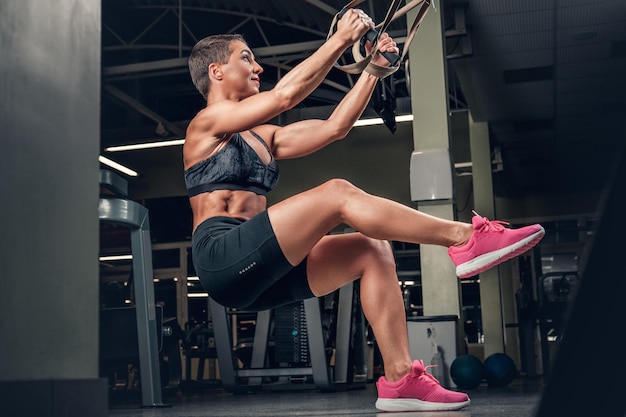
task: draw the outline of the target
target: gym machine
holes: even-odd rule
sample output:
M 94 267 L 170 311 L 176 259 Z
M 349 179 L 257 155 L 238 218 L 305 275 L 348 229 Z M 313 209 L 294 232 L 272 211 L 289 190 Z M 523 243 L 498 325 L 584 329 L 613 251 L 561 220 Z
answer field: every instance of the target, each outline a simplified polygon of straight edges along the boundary
M 100 222 L 111 222 L 125 226 L 130 229 L 133 274 L 134 278 L 134 289 L 141 385 L 142 403 L 143 407 L 168 407 L 162 401 L 160 370 L 157 331 L 157 315 L 155 307 L 151 246 L 149 220 L 147 208 L 126 198 L 128 194 L 128 185 L 124 179 L 107 170 L 100 170 L 99 180 L 101 189 L 106 193 L 100 197 L 98 207 Z
M 256 322 L 249 369 L 237 366 L 233 336 L 234 328 L 227 309 L 209 297 L 209 306 L 211 314 L 222 386 L 226 390 L 233 393 L 240 393 L 276 389 L 286 390 L 297 389 L 317 389 L 323 391 L 343 390 L 364 387 L 367 380 L 367 369 L 365 327 L 365 321 L 356 294 L 357 286 L 351 282 L 330 296 L 337 296 L 336 332 L 334 350 L 334 355 L 328 355 L 324 333 L 321 303 L 324 299 L 312 298 L 285 307 L 293 309 L 293 328 L 289 332 L 295 339 L 304 337 L 305 348 L 292 352 L 295 359 L 294 364 L 283 366 L 270 366 L 268 351 L 272 324 L 274 324 L 274 351 L 281 350 L 280 343 L 285 343 L 276 334 L 279 326 L 275 314 L 278 309 L 256 312 Z
M 557 350 L 562 338 L 579 283 L 579 277 L 577 271 L 564 271 L 562 272 L 552 272 L 541 275 L 538 279 L 538 320 L 540 336 L 542 359 L 542 367 L 545 378 L 549 374 L 552 364 L 554 355 Z

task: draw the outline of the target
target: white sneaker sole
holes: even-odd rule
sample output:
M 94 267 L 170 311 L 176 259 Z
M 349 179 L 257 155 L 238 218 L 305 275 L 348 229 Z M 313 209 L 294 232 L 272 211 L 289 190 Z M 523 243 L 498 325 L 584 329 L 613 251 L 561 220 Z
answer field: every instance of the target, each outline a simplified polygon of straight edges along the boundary
M 378 398 L 375 406 L 379 411 L 388 412 L 405 412 L 414 411 L 418 412 L 427 411 L 449 411 L 458 410 L 470 404 L 470 399 L 464 402 L 452 403 L 439 403 L 427 402 L 416 399 L 408 399 L 404 398 L 394 399 L 384 399 Z
M 493 267 L 498 264 L 513 258 L 529 250 L 539 242 L 545 233 L 543 227 L 541 230 L 514 244 L 504 248 L 484 254 L 475 258 L 456 267 L 456 273 L 459 278 L 467 278 L 473 276 Z

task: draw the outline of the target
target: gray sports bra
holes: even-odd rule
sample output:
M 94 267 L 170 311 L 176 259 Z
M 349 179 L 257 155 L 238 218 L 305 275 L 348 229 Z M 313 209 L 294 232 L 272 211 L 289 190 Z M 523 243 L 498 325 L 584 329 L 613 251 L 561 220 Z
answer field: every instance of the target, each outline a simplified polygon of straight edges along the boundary
M 206 159 L 196 164 L 185 171 L 184 176 L 188 193 L 190 197 L 206 192 L 217 190 L 240 190 L 251 191 L 260 195 L 265 195 L 274 188 L 278 180 L 279 174 L 277 165 L 273 156 L 268 164 L 264 163 L 255 151 L 243 138 L 240 134 L 236 133 L 227 143 L 224 148 Z M 270 149 L 262 138 L 250 130 L 251 134 L 271 153 Z

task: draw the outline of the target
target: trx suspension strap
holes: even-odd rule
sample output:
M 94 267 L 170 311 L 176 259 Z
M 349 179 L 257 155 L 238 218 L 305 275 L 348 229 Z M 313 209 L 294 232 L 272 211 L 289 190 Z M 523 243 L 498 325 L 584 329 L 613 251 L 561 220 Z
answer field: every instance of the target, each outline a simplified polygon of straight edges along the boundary
M 352 48 L 352 53 L 355 63 L 344 65 L 334 64 L 338 69 L 351 74 L 357 74 L 365 71 L 380 78 L 383 78 L 397 71 L 399 67 L 409 50 L 409 46 L 426 14 L 432 1 L 430 0 L 412 0 L 398 10 L 401 0 L 393 0 L 383 22 L 375 26 L 375 30 L 370 30 L 365 37 L 372 42 L 373 46 L 369 54 L 365 57 L 361 54 L 360 47 L 360 42 L 356 42 Z M 394 54 L 383 54 L 390 62 L 392 66 L 382 67 L 369 62 L 378 50 L 378 41 L 380 34 L 386 32 L 390 23 L 403 16 L 409 11 L 419 5 L 421 5 L 417 15 L 409 31 L 403 48 L 403 52 L 401 56 Z M 354 8 L 366 0 L 352 0 L 336 14 L 331 24 L 327 39 L 331 37 L 335 32 L 337 23 L 348 9 Z

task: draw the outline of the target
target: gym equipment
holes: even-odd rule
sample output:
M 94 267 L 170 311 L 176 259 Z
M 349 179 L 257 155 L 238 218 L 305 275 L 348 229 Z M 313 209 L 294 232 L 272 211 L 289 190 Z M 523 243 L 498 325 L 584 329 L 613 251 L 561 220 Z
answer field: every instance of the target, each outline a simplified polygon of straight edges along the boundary
M 139 353 L 137 326 L 132 324 L 132 319 L 137 315 L 135 307 L 118 307 L 114 308 L 104 308 L 100 310 L 100 315 L 99 319 L 100 329 L 99 333 L 100 337 L 99 346 L 101 359 L 112 359 L 138 357 Z M 163 341 L 162 332 L 162 307 L 155 306 L 157 334 L 157 351 L 161 349 Z
M 192 322 L 185 323 L 184 336 L 182 342 L 183 355 L 185 356 L 185 373 L 186 377 L 182 384 L 183 390 L 191 390 L 197 387 L 218 386 L 219 384 L 216 378 L 215 360 L 217 356 L 214 340 L 214 334 L 209 322 L 196 323 Z M 196 379 L 192 379 L 192 359 L 197 358 Z M 208 374 L 205 379 L 205 366 L 208 362 Z
M 378 77 L 383 78 L 397 71 L 402 61 L 406 56 L 408 52 L 410 44 L 426 14 L 430 5 L 430 0 L 412 0 L 400 9 L 401 0 L 393 0 L 389 8 L 384 21 L 373 29 L 367 32 L 365 39 L 370 40 L 374 46 L 370 54 L 365 57 L 361 54 L 360 47 L 364 40 L 353 45 L 352 52 L 355 62 L 350 64 L 342 65 L 334 64 L 338 69 L 351 74 L 356 74 L 360 73 L 364 70 Z M 383 54 L 392 65 L 388 67 L 381 67 L 370 63 L 373 56 L 377 51 L 377 43 L 380 33 L 384 33 L 391 22 L 403 16 L 409 11 L 421 4 L 420 10 L 419 10 L 405 41 L 402 55 L 392 54 Z M 330 38 L 336 29 L 336 24 L 346 12 L 348 9 L 353 8 L 366 0 L 352 0 L 336 14 L 331 24 L 327 38 Z
M 312 298 L 275 309 L 256 312 L 256 322 L 252 347 L 247 339 L 245 345 L 233 346 L 233 333 L 237 331 L 230 314 L 245 314 L 249 312 L 228 310 L 209 297 L 209 302 L 223 389 L 233 393 L 237 393 L 276 389 L 316 389 L 326 391 L 364 387 L 367 380 L 367 362 L 366 357 L 364 319 L 355 290 L 355 283 L 349 283 L 330 296 L 337 296 L 336 337 L 334 341 L 334 356 L 327 346 L 320 302 L 324 299 Z M 274 358 L 269 358 L 270 330 L 272 323 L 274 328 Z M 251 365 L 244 368 L 236 365 L 235 353 Z
M 520 372 L 523 372 L 527 378 L 532 379 L 537 377 L 536 356 L 535 346 L 537 317 L 537 304 L 534 299 L 534 285 L 535 275 L 541 273 L 541 261 L 533 263 L 532 258 L 539 260 L 541 259 L 539 244 L 530 253 L 519 257 L 520 275 L 520 285 L 515 294 L 516 305 L 517 309 L 520 356 Z
M 375 29 L 370 29 L 365 35 L 363 39 L 361 40 L 361 44 L 364 44 L 366 40 L 370 41 L 374 45 L 379 37 L 379 32 Z M 399 54 L 387 52 L 383 52 L 382 54 L 389 62 L 391 66 L 395 66 L 400 58 Z M 337 15 L 337 20 L 340 20 L 343 16 L 350 8 L 346 6 L 340 10 L 340 11 Z
M 100 187 L 109 195 L 102 195 L 99 200 L 98 209 L 100 222 L 110 222 L 123 225 L 130 229 L 134 282 L 134 293 L 135 297 L 137 333 L 139 354 L 142 401 L 144 407 L 169 407 L 162 402 L 161 382 L 157 335 L 157 317 L 155 307 L 151 246 L 148 210 L 139 204 L 126 198 L 128 194 L 128 184 L 124 179 L 108 170 L 100 170 L 99 177 Z
M 123 380 L 127 390 L 134 386 L 134 369 L 140 369 L 138 361 L 139 353 L 137 327 L 135 319 L 136 315 L 136 307 L 107 307 L 100 309 L 99 328 L 99 344 L 100 376 L 108 377 L 111 390 L 119 387 L 119 382 Z M 156 305 L 157 331 L 157 337 L 159 356 L 161 389 L 176 392 L 180 385 L 180 378 L 182 372 L 179 351 L 179 340 L 177 336 L 175 319 L 163 320 L 163 307 Z
M 517 370 L 515 363 L 512 358 L 503 353 L 494 353 L 486 358 L 484 362 L 484 373 L 488 386 L 493 387 L 500 387 L 508 385 L 512 382 L 516 375 Z
M 543 375 L 546 376 L 550 373 L 552 358 L 560 343 L 574 297 L 579 284 L 579 279 L 577 271 L 564 271 L 547 273 L 539 276 L 537 284 L 538 306 L 537 316 L 539 325 L 542 360 Z
M 310 362 L 310 354 L 308 346 L 308 330 L 306 324 L 306 316 L 303 303 L 299 302 L 279 307 L 274 310 L 274 358 L 277 363 L 306 364 Z
M 450 367 L 450 376 L 459 388 L 475 388 L 480 385 L 484 378 L 484 366 L 481 360 L 476 356 L 468 354 L 464 354 L 457 357 L 452 363 Z

